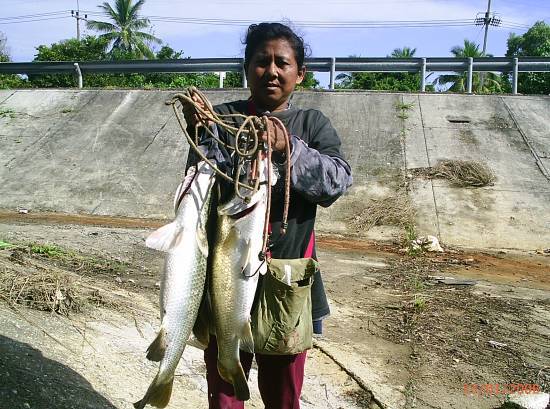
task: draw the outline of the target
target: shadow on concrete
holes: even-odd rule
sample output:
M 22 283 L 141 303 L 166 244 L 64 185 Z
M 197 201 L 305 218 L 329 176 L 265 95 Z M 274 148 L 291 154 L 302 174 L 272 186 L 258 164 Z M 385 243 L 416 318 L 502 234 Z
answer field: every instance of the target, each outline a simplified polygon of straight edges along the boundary
M 117 409 L 114 405 L 93 389 L 92 385 L 78 373 L 63 364 L 44 357 L 40 351 L 28 345 L 0 335 L 0 407 L 14 409 L 27 408 L 40 409 L 63 408 Z

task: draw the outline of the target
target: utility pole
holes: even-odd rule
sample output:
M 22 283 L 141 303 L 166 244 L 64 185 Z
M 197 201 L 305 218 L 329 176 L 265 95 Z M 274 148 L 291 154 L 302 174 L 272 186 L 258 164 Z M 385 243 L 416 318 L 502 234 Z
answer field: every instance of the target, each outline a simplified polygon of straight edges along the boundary
M 501 19 L 494 14 L 496 13 L 491 13 L 491 0 L 488 0 L 487 10 L 484 15 L 484 17 L 479 17 L 480 13 L 479 13 L 475 20 L 475 25 L 484 25 L 484 38 L 482 52 L 482 56 L 485 57 L 487 49 L 487 43 L 489 26 L 499 26 L 501 23 Z M 480 90 L 483 89 L 484 77 L 483 73 L 479 73 L 480 85 Z
M 487 43 L 488 31 L 491 20 L 490 16 L 491 8 L 491 0 L 488 0 L 488 4 L 487 9 L 484 20 L 485 29 L 484 38 L 483 48 L 482 52 L 484 57 L 486 54 L 486 49 Z
M 76 19 L 77 27 L 77 38 L 80 42 L 80 20 L 86 20 L 87 18 L 87 14 L 84 15 L 84 17 L 80 17 L 79 2 L 79 0 L 77 0 L 77 10 L 71 10 L 71 15 Z

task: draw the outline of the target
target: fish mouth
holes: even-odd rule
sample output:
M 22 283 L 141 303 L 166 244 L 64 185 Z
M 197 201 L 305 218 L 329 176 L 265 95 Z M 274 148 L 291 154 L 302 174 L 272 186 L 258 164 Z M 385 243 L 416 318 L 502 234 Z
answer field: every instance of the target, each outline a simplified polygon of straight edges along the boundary
M 257 207 L 259 202 L 256 202 L 251 206 L 240 212 L 230 215 L 229 216 L 231 219 L 236 220 L 240 219 L 244 217 L 253 212 L 253 210 Z

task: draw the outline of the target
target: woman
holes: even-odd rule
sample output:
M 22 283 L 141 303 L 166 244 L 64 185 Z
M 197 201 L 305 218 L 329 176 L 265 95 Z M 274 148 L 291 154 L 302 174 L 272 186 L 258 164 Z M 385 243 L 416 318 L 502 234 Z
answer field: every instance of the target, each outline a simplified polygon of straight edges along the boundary
M 214 107 L 218 114 L 239 114 L 275 117 L 282 121 L 290 136 L 291 154 L 289 159 L 292 165 L 290 205 L 286 235 L 279 236 L 283 204 L 283 182 L 281 177 L 274 188 L 272 200 L 271 221 L 272 240 L 271 254 L 273 258 L 290 259 L 305 257 L 316 257 L 315 250 L 314 225 L 317 205 L 329 206 L 352 184 L 351 169 L 341 154 L 339 137 L 327 118 L 319 111 L 312 109 L 303 110 L 290 105 L 290 97 L 296 86 L 303 81 L 306 71 L 304 64 L 305 48 L 303 40 L 288 27 L 278 23 L 263 23 L 250 26 L 247 33 L 244 65 L 251 94 L 248 100 L 230 102 Z M 268 355 L 256 354 L 259 388 L 266 409 L 298 409 L 303 380 L 306 351 L 296 355 Z M 232 409 L 243 408 L 245 404 L 234 397 L 233 386 L 221 379 L 216 368 L 217 348 L 215 342 L 211 342 L 205 352 L 207 372 L 209 408 Z M 322 319 L 329 315 L 329 308 L 320 274 L 317 272 L 312 288 L 312 312 L 314 332 L 321 333 Z M 269 124 L 275 164 L 285 162 L 284 153 L 286 144 L 283 132 L 270 121 Z M 187 104 L 184 108 L 185 117 L 192 130 L 198 118 L 195 109 Z M 253 355 L 242 352 L 241 360 L 247 376 L 252 362 Z M 227 137 L 218 128 L 220 138 Z M 196 160 L 191 154 L 188 164 Z M 223 157 L 228 158 L 228 154 L 224 150 Z

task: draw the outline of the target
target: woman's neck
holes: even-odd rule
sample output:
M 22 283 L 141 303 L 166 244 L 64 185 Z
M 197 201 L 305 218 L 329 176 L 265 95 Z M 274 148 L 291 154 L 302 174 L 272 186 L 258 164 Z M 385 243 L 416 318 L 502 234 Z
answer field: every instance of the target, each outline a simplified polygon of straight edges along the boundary
M 252 97 L 251 96 L 251 100 L 255 107 L 258 112 L 274 112 L 283 111 L 289 108 L 289 102 L 288 100 L 283 103 L 275 108 L 271 107 L 273 108 L 266 107 L 260 104 Z

